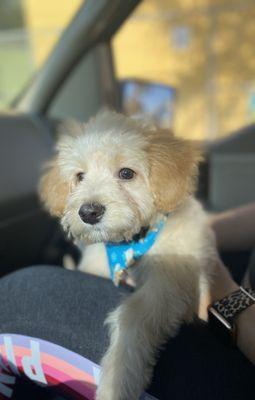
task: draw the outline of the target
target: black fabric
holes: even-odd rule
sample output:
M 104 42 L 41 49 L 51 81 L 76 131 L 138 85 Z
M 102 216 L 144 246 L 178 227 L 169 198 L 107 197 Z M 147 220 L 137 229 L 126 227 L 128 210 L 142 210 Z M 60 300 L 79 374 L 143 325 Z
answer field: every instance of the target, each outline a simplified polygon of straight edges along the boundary
M 236 349 L 226 347 L 216 339 L 210 331 L 205 323 L 198 321 L 193 325 L 182 327 L 178 336 L 167 343 L 166 347 L 161 351 L 158 363 L 155 369 L 152 383 L 149 391 L 161 400 L 182 400 L 186 399 L 199 400 L 242 400 L 251 398 L 255 398 L 255 367 Z
M 249 263 L 248 269 L 249 273 L 249 279 L 251 287 L 255 289 L 255 250 L 254 248 L 250 258 Z
M 108 343 L 106 330 L 103 325 L 106 313 L 115 308 L 127 290 L 123 289 L 119 290 L 108 280 L 78 272 L 70 271 L 57 267 L 40 266 L 27 268 L 9 275 L 0 280 L 0 333 L 15 333 L 35 337 L 58 344 L 82 355 L 98 364 Z
M 110 281 L 76 272 L 69 271 L 55 267 L 31 267 L 0 279 L 0 333 L 16 333 L 39 338 L 58 344 L 78 353 L 95 362 L 99 361 L 108 344 L 107 332 L 103 324 L 107 312 L 111 310 L 128 294 L 128 290 L 115 288 Z M 182 327 L 177 337 L 169 341 L 160 353 L 159 358 L 149 392 L 159 399 L 192 399 L 200 400 L 246 399 L 255 397 L 255 369 L 237 349 L 226 348 L 213 336 L 205 323 L 198 321 L 194 324 Z M 30 398 L 27 393 L 26 400 Z

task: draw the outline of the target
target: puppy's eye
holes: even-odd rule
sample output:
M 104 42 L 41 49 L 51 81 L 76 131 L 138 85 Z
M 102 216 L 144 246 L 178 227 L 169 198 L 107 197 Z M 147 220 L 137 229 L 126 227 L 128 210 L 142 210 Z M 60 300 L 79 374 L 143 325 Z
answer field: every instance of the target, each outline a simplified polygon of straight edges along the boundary
M 83 181 L 84 177 L 84 173 L 82 172 L 80 172 L 76 174 L 77 183 L 78 182 L 79 182 Z
M 122 168 L 119 172 L 119 178 L 123 180 L 128 180 L 132 179 L 135 175 L 135 173 L 132 169 L 128 168 Z

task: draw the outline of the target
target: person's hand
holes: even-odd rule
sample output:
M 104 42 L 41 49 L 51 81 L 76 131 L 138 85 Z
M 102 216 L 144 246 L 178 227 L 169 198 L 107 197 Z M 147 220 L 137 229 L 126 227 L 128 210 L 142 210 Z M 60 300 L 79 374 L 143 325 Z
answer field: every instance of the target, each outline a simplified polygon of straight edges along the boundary
M 208 317 L 207 309 L 208 305 L 227 296 L 240 288 L 238 285 L 232 278 L 229 272 L 222 262 L 219 260 L 215 267 L 213 278 L 211 282 L 210 289 L 207 294 L 203 295 L 200 302 L 199 313 L 200 318 L 206 321 Z M 255 338 L 254 334 L 255 328 L 255 303 L 239 314 L 235 320 L 237 332 L 237 346 L 246 357 L 255 365 Z

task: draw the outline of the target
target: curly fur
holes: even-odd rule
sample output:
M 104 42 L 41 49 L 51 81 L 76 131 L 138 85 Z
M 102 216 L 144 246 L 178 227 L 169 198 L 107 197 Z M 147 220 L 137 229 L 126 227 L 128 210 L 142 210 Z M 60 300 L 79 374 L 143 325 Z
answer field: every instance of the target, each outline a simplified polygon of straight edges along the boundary
M 87 272 L 96 273 L 107 277 L 107 259 L 102 242 L 128 240 L 140 231 L 141 227 L 150 225 L 163 214 L 168 214 L 167 222 L 156 243 L 147 254 L 127 271 L 137 285 L 136 291 L 117 308 L 107 319 L 110 330 L 110 345 L 102 361 L 102 374 L 97 394 L 97 400 L 138 400 L 139 396 L 149 383 L 157 355 L 157 351 L 167 338 L 175 336 L 182 322 L 191 322 L 198 309 L 200 289 L 206 287 L 210 271 L 217 257 L 213 235 L 208 225 L 206 216 L 200 204 L 193 198 L 198 170 L 198 163 L 201 157 L 196 143 L 175 137 L 172 133 L 149 126 L 113 112 L 101 112 L 86 125 L 73 124 L 64 129 L 59 141 L 56 155 L 42 179 L 40 187 L 41 197 L 48 210 L 61 219 L 62 227 L 84 248 L 80 269 Z M 98 224 L 90 225 L 83 222 L 77 213 L 81 205 L 87 202 L 98 202 L 106 206 L 106 212 Z M 118 171 L 126 166 L 136 172 L 134 179 L 127 181 L 119 180 Z M 76 175 L 80 172 L 84 173 L 84 180 L 79 182 Z

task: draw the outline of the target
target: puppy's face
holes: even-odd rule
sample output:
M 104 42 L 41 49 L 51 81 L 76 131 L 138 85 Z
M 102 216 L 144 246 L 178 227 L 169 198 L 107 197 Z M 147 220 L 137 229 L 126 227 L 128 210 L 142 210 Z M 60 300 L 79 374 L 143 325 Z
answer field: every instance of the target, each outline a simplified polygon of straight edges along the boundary
M 90 243 L 105 241 L 118 242 L 122 240 L 129 240 L 144 226 L 148 226 L 158 213 L 170 212 L 183 202 L 185 198 L 193 189 L 193 179 L 196 174 L 196 167 L 198 159 L 198 153 L 191 143 L 176 139 L 168 132 L 161 132 L 143 126 L 137 122 L 118 114 L 107 112 L 100 114 L 86 125 L 74 125 L 67 128 L 69 132 L 61 137 L 58 146 L 58 154 L 51 164 L 49 169 L 42 179 L 40 189 L 43 201 L 52 214 L 60 217 L 64 228 L 73 238 Z

